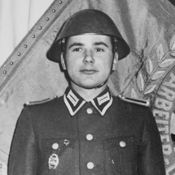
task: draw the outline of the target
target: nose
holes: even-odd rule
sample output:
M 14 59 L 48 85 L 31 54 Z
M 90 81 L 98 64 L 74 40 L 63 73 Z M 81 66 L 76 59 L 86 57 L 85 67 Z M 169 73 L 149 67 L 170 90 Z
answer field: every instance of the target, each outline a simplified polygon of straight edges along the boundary
M 94 63 L 95 59 L 94 61 L 93 51 L 89 50 L 88 49 L 85 53 L 83 61 L 85 64 L 89 63 L 93 64 L 91 63 Z

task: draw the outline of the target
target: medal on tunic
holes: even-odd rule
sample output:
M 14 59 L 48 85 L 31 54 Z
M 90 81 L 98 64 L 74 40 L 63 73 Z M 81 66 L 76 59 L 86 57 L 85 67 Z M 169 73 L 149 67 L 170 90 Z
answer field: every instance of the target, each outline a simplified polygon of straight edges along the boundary
M 50 169 L 56 169 L 59 163 L 59 159 L 57 154 L 52 154 L 49 158 L 48 162 L 49 168 Z

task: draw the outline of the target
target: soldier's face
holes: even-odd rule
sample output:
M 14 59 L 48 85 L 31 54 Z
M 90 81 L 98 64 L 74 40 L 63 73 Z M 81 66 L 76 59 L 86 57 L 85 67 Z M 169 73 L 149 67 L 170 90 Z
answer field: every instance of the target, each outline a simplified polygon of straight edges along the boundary
M 110 76 L 111 70 L 115 70 L 118 59 L 118 55 L 117 53 L 113 54 L 113 48 L 111 40 L 111 38 L 107 36 L 102 35 L 88 34 L 83 34 L 85 35 L 81 35 L 70 37 L 67 41 L 65 52 L 62 56 L 61 60 L 62 66 L 65 71 L 66 69 L 71 80 L 71 84 L 75 89 L 77 86 L 82 88 L 89 89 L 95 88 L 101 86 L 101 85 L 106 86 L 106 82 Z

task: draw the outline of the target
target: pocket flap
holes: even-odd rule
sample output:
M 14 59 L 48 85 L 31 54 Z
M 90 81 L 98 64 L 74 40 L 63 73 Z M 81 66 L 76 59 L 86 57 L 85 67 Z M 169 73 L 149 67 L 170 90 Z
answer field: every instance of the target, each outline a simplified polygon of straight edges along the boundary
M 123 148 L 123 149 L 130 146 L 133 146 L 133 144 L 136 144 L 136 140 L 135 140 L 134 136 L 121 136 L 117 137 L 112 137 L 104 139 L 103 138 L 103 142 L 104 150 L 108 150 L 114 148 L 114 147 Z
M 56 149 L 54 150 L 59 149 L 64 147 L 68 147 L 73 148 L 75 147 L 75 139 L 69 138 L 44 138 L 43 140 L 42 138 L 41 145 L 41 149 Z

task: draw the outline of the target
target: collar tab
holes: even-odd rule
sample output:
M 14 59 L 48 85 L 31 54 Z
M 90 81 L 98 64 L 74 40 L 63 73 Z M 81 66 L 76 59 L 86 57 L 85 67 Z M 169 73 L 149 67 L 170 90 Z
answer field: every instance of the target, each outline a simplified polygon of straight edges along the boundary
M 111 106 L 113 99 L 109 90 L 109 88 L 108 88 L 104 91 L 94 99 L 90 102 L 94 105 L 94 106 L 99 112 L 102 116 L 106 113 L 107 109 Z
M 64 95 L 63 99 L 64 99 L 65 104 L 67 107 L 71 115 L 74 116 L 81 108 L 86 102 L 86 101 L 73 90 L 69 88 L 67 88 Z M 102 116 L 106 113 L 107 109 L 111 106 L 113 99 L 109 90 L 109 88 L 105 88 L 107 89 L 105 90 L 95 98 L 89 102 L 93 103 L 92 104 Z

